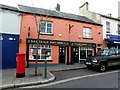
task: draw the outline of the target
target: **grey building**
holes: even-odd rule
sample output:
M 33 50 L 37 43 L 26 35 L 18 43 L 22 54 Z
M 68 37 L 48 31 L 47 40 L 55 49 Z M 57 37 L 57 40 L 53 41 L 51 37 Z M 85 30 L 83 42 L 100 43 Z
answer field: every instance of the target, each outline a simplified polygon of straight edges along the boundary
M 103 26 L 103 38 L 104 48 L 120 48 L 120 19 L 118 18 L 116 18 L 112 17 L 112 14 L 104 15 L 94 12 L 90 11 L 89 8 L 89 4 L 90 3 L 86 2 L 84 4 L 79 7 L 79 11 L 81 16 L 84 16 L 96 22 L 97 23 L 102 24 Z

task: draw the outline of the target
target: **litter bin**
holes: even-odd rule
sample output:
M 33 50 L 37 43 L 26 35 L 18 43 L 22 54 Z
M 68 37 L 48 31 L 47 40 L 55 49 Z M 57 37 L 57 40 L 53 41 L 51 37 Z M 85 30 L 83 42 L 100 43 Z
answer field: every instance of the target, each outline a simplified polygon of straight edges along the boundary
M 17 53 L 16 56 L 16 78 L 20 78 L 25 77 L 25 54 L 23 53 Z

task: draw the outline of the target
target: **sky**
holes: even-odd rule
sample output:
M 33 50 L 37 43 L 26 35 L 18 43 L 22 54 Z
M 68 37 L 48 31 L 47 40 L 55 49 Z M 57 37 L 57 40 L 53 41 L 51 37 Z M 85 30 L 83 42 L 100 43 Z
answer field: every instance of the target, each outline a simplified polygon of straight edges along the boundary
M 60 5 L 60 11 L 63 12 L 75 14 L 79 15 L 79 7 L 86 2 L 90 3 L 89 4 L 89 10 L 93 12 L 99 13 L 105 15 L 110 14 L 111 12 L 112 16 L 113 17 L 118 18 L 118 2 L 120 2 L 120 0 L 0 0 L 0 4 L 3 4 L 11 6 L 18 7 L 18 4 L 29 6 L 33 6 L 35 7 L 48 9 L 55 10 L 55 8 L 58 2 Z

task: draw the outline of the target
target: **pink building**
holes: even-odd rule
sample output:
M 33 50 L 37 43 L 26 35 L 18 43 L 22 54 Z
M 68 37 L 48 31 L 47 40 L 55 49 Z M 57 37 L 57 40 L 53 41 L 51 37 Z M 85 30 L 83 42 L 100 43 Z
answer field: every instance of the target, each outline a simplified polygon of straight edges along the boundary
M 38 56 L 38 61 L 41 63 L 45 60 L 51 61 L 48 63 L 56 64 L 63 63 L 68 64 L 79 63 L 85 60 L 87 58 L 86 57 L 94 55 L 97 51 L 103 48 L 103 42 L 102 38 L 103 36 L 102 25 L 96 23 L 88 18 L 77 15 L 65 13 L 59 11 L 55 11 L 38 8 L 35 8 L 19 5 L 20 11 L 22 11 L 23 12 L 22 17 L 20 33 L 20 37 L 19 52 L 22 53 L 26 53 L 26 59 L 28 62 L 29 63 L 35 63 L 36 58 L 36 54 L 37 46 L 36 48 L 37 42 L 37 35 L 38 37 L 37 28 L 38 28 L 40 33 L 39 37 L 40 37 L 39 41 Z M 36 14 L 37 24 L 37 26 L 34 17 L 32 13 Z M 48 17 L 46 22 L 46 16 Z

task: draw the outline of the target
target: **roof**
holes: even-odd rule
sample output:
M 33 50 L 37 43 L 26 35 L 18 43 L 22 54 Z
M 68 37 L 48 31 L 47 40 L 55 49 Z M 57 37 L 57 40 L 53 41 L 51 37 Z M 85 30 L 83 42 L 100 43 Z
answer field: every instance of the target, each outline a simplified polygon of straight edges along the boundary
M 97 23 L 91 20 L 84 16 L 77 15 L 63 12 L 51 10 L 40 8 L 33 7 L 21 5 L 18 5 L 19 9 L 15 7 L 5 5 L 1 4 L 0 3 L 0 8 L 3 9 L 13 11 L 24 13 L 26 13 L 40 15 L 47 16 L 45 15 L 56 18 L 60 18 L 69 20 L 82 22 L 96 25 L 102 26 L 102 24 Z
M 32 13 L 41 15 L 45 15 L 46 17 L 46 15 L 52 17 L 60 18 L 72 20 L 77 21 L 88 23 L 103 26 L 100 24 L 96 23 L 93 21 L 83 16 L 73 14 L 61 12 L 59 11 L 49 10 L 41 8 L 39 8 L 33 7 L 35 8 L 32 7 L 20 5 L 18 5 L 20 11 L 27 13 Z
M 19 9 L 15 7 L 5 5 L 1 4 L 0 5 L 0 9 L 3 9 L 13 11 L 19 11 Z
M 108 18 L 113 20 L 120 21 L 120 19 L 112 17 L 105 15 L 99 14 L 103 17 Z

